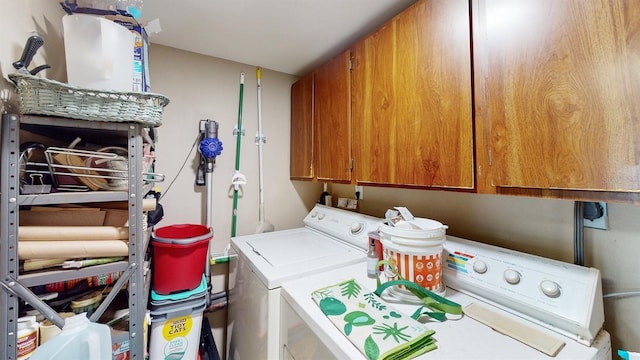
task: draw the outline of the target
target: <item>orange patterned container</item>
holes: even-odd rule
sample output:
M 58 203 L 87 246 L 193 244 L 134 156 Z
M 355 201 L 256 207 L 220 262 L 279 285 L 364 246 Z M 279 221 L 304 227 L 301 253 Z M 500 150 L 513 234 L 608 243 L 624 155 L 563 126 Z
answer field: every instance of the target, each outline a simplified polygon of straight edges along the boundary
M 396 273 L 392 267 L 396 268 L 398 273 L 402 278 L 416 283 L 433 292 L 443 295 L 445 290 L 442 280 L 442 257 L 443 245 L 446 238 L 446 226 L 434 220 L 417 218 L 413 222 L 417 228 L 399 228 L 390 226 L 385 223 L 381 224 L 380 229 L 381 240 L 384 250 L 384 258 L 394 265 L 385 267 L 385 274 L 388 281 L 397 279 Z M 398 286 L 391 289 L 403 294 L 413 296 L 404 286 Z

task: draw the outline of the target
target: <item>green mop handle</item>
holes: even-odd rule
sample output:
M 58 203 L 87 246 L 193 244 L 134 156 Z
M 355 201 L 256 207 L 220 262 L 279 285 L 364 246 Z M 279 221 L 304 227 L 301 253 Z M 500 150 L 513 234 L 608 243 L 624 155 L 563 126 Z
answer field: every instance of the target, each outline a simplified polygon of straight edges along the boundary
M 240 165 L 241 136 L 243 135 L 242 124 L 243 95 L 244 79 L 244 72 L 241 72 L 240 79 L 239 102 L 238 115 L 237 128 L 235 131 L 237 137 L 236 146 L 236 151 L 235 168 L 236 172 L 239 171 Z M 235 237 L 236 233 L 237 213 L 238 199 L 238 195 L 239 191 L 237 185 L 234 188 L 233 208 L 232 225 L 231 236 Z

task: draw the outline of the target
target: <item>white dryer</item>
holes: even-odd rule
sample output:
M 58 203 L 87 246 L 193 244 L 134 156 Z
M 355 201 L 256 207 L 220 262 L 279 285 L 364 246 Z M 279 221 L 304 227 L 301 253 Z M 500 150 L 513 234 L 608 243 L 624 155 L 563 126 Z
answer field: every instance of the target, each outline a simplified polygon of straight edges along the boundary
M 468 313 L 456 319 L 450 319 L 443 322 L 429 321 L 425 325 L 435 331 L 436 349 L 419 356 L 418 359 L 471 360 L 475 359 L 492 360 L 610 360 L 612 355 L 610 335 L 601 328 L 604 320 L 600 271 L 458 238 L 447 236 L 443 253 L 446 266 L 442 272 L 446 287 L 446 298 L 461 305 Z M 364 360 L 365 356 L 323 313 L 310 294 L 318 289 L 353 279 L 369 291 L 376 290 L 376 281 L 366 276 L 366 261 L 282 284 L 282 347 L 285 359 L 339 359 Z M 390 306 L 407 315 L 412 315 L 419 306 L 385 296 L 388 290 L 381 296 Z M 544 354 L 550 344 L 554 346 L 554 353 Z
M 368 232 L 377 230 L 381 219 L 322 205 L 316 205 L 306 216 L 304 220 L 305 227 L 259 234 L 235 237 L 231 239 L 232 250 L 237 256 L 232 256 L 230 261 L 229 294 L 228 359 L 243 360 L 280 359 L 282 355 L 280 348 L 280 288 L 284 282 L 300 279 L 317 273 L 329 271 L 359 262 L 365 261 L 368 244 Z

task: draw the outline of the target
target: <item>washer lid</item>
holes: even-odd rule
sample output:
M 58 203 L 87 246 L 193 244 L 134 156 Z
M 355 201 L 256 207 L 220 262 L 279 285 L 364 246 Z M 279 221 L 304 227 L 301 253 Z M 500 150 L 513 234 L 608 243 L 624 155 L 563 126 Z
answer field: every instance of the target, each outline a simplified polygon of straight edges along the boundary
M 458 319 L 450 319 L 443 322 L 432 321 L 427 318 L 421 320 L 434 330 L 438 348 L 420 356 L 415 359 L 464 359 L 485 360 L 508 359 L 547 360 L 602 360 L 611 358 L 610 335 L 602 330 L 591 348 L 566 337 L 465 294 L 448 288 L 446 292 L 447 298 L 465 307 L 472 303 L 479 303 L 504 316 L 508 317 L 551 336 L 563 340 L 566 344 L 555 357 L 551 357 L 515 339 L 496 331 L 480 322 L 465 315 Z M 335 358 L 343 359 L 366 360 L 366 358 L 328 318 L 310 296 L 313 291 L 355 278 L 362 287 L 362 291 L 373 291 L 377 288 L 376 280 L 367 277 L 365 260 L 355 264 L 319 273 L 283 284 L 281 294 L 282 299 L 289 309 L 283 310 L 283 322 L 291 319 L 290 311 L 295 311 L 296 315 L 313 331 L 303 340 L 308 341 L 308 336 L 315 336 L 326 346 Z M 420 306 L 388 298 L 385 292 L 383 296 L 384 304 L 407 315 L 413 314 Z M 284 331 L 300 333 L 305 326 L 296 326 Z M 307 357 L 313 357 L 313 349 L 308 349 Z M 292 337 L 288 337 L 288 345 L 291 346 Z
M 300 228 L 232 238 L 232 244 L 246 260 L 248 264 L 266 286 L 270 289 L 278 287 L 285 281 L 329 269 L 363 260 L 366 256 L 365 252 L 343 243 L 331 237 L 306 228 Z

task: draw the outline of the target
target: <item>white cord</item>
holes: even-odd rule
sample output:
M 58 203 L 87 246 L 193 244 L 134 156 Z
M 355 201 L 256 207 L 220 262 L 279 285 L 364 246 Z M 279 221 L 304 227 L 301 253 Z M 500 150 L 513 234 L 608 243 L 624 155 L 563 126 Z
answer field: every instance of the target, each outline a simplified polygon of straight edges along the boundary
M 628 292 L 623 292 L 611 293 L 603 295 L 603 298 L 625 297 L 638 296 L 640 296 L 640 291 L 630 291 Z
M 162 200 L 162 199 L 168 192 L 171 188 L 171 187 L 181 173 L 194 149 L 195 149 L 200 140 L 200 135 L 199 133 L 185 159 L 174 178 L 172 180 L 167 187 L 162 193 L 159 199 L 157 200 Z

